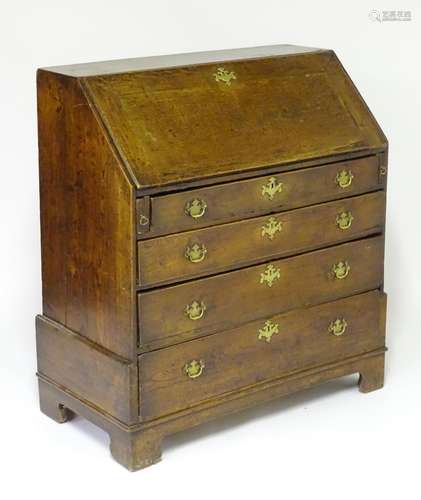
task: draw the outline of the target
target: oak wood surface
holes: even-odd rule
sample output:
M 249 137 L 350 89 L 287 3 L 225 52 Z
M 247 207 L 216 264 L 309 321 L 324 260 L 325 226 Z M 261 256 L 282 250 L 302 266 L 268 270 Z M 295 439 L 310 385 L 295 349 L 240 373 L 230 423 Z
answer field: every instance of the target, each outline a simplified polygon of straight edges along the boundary
M 77 81 L 39 70 L 38 79 L 39 152 L 40 178 L 43 307 L 43 314 L 116 353 L 134 359 L 136 346 L 135 323 L 135 286 L 136 264 L 134 242 L 134 190 L 119 164 L 102 129 L 91 109 Z
M 40 410 L 59 423 L 78 413 L 109 432 L 113 457 L 132 471 L 159 461 L 163 437 L 213 418 L 350 373 L 360 373 L 359 390 L 365 393 L 383 386 L 386 298 L 383 288 L 384 219 L 387 176 L 387 140 L 333 51 L 289 46 L 278 46 L 110 62 L 38 70 L 38 103 L 43 297 L 43 315 L 36 318 Z M 203 263 L 186 263 L 185 247 L 205 243 L 208 251 Z M 185 205 L 198 197 L 207 203 L 206 214 L 196 220 L 185 214 Z M 194 380 L 187 377 L 182 367 L 197 358 L 204 361 L 204 372 Z M 327 331 L 331 321 L 342 318 L 347 320 L 346 332 L 337 338 Z M 283 226 L 271 241 L 262 231 L 271 216 Z M 349 212 L 354 216 L 350 229 L 339 230 L 335 220 L 340 212 Z M 352 171 L 353 179 L 349 187 L 340 188 L 335 179 L 340 170 Z M 273 176 L 282 186 L 272 199 L 262 192 Z M 333 266 L 341 262 L 351 267 L 345 279 L 335 278 Z M 272 286 L 267 286 L 270 269 L 276 274 Z
M 285 173 L 277 173 L 246 180 L 226 183 L 204 188 L 184 191 L 178 193 L 151 197 L 150 202 L 150 214 L 142 205 L 137 215 L 138 219 L 143 214 L 151 218 L 148 230 L 138 237 L 146 238 L 200 228 L 271 213 L 282 211 L 373 191 L 382 187 L 379 172 L 379 161 L 377 155 L 363 158 L 307 168 Z M 193 218 L 185 213 L 185 206 L 194 199 L 204 201 L 207 206 L 204 215 L 199 218 Z M 262 195 L 262 187 L 267 185 L 271 177 L 275 177 L 277 183 L 282 183 L 282 190 L 271 199 Z M 349 187 L 341 188 L 336 181 L 337 174 L 342 170 L 351 171 L 354 177 Z
M 129 427 L 102 413 L 100 409 L 93 406 L 88 402 L 79 400 L 71 391 L 64 391 L 50 380 L 40 377 L 39 381 L 41 406 L 48 411 L 51 418 L 55 419 L 58 405 L 63 411 L 80 415 L 102 428 L 109 433 L 111 441 L 111 452 L 117 461 L 130 470 L 136 470 L 151 465 L 160 459 L 162 439 L 166 436 L 198 425 L 221 416 L 227 415 L 290 394 L 333 379 L 356 373 L 360 374 L 359 387 L 361 392 L 369 392 L 383 387 L 385 348 L 324 366 L 302 371 L 221 396 L 168 416 Z
M 320 52 L 230 62 L 224 68 L 228 73 L 234 72 L 237 78 L 228 84 L 214 79 L 220 65 L 215 63 L 164 69 L 86 77 L 80 80 L 110 135 L 122 161 L 137 188 L 168 185 L 274 165 L 348 152 L 365 151 L 386 146 L 385 138 L 332 51 Z
M 144 350 L 179 342 L 227 329 L 254 319 L 266 317 L 284 311 L 328 301 L 377 288 L 382 285 L 383 273 L 383 238 L 379 236 L 270 262 L 278 270 L 280 278 L 275 280 L 272 286 L 260 282 L 262 273 L 266 272 L 268 264 L 260 265 L 147 292 L 138 293 L 139 309 L 140 346 Z M 206 309 L 204 316 L 199 320 L 192 321 L 185 313 L 185 307 L 194 301 L 204 302 Z M 334 279 L 331 267 L 340 261 L 347 261 L 351 268 L 348 276 L 344 279 Z
M 160 285 L 247 266 L 251 264 L 298 253 L 382 232 L 384 223 L 385 203 L 384 192 L 370 194 L 271 215 L 182 233 L 138 242 L 138 266 L 139 284 L 143 286 Z M 191 262 L 186 256 L 187 249 L 192 249 L 195 245 L 205 248 L 206 253 L 202 262 Z M 353 218 L 350 228 L 340 229 L 336 218 L 342 214 L 350 214 Z M 262 233 L 277 224 L 282 224 L 276 233 Z
M 138 382 L 136 365 L 104 349 L 45 317 L 40 316 L 36 317 L 38 373 L 51 379 L 64 388 L 72 390 L 80 399 L 88 401 L 94 405 L 100 407 L 103 411 L 128 424 L 132 424 L 138 422 Z
M 375 291 L 313 307 L 266 318 L 278 326 L 278 332 L 273 334 L 269 343 L 264 338 L 258 339 L 259 331 L 265 327 L 265 320 L 255 321 L 234 329 L 149 353 L 142 354 L 139 358 L 141 417 L 147 420 L 185 408 L 219 395 L 280 376 L 286 373 L 328 363 L 384 347 L 384 330 L 380 328 L 380 311 L 379 292 Z M 193 360 L 204 363 L 202 375 L 192 379 L 184 372 L 182 367 Z M 335 336 L 329 332 L 329 324 L 339 318 L 347 321 L 347 327 L 342 336 Z

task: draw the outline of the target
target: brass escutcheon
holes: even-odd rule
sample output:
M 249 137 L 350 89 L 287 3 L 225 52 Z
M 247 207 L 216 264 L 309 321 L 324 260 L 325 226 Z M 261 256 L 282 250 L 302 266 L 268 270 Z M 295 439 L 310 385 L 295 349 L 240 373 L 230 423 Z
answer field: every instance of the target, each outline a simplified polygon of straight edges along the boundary
M 339 186 L 340 187 L 344 189 L 350 186 L 352 183 L 354 177 L 351 171 L 352 170 L 348 170 L 342 169 L 344 170 L 339 171 L 336 176 L 336 181 Z
M 266 184 L 262 186 L 262 196 L 265 197 L 265 196 L 270 199 L 268 200 L 273 200 L 274 196 L 278 193 L 281 193 L 283 188 L 283 184 L 282 182 L 278 182 L 276 178 L 275 177 L 271 177 Z
M 266 342 L 270 342 L 271 340 L 272 335 L 279 333 L 279 325 L 276 323 L 274 323 L 270 320 L 266 320 L 263 328 L 259 329 L 258 334 L 258 339 L 261 340 L 265 340 Z
M 281 232 L 282 228 L 282 223 L 281 221 L 277 221 L 274 217 L 270 217 L 267 223 L 262 226 L 262 229 L 261 234 L 263 238 L 266 234 L 269 238 L 269 239 L 273 240 L 276 232 Z
M 354 218 L 351 212 L 350 211 L 346 212 L 342 212 L 336 216 L 336 222 L 338 226 L 341 230 L 345 230 L 351 227 Z
M 185 256 L 190 262 L 194 263 L 198 263 L 204 260 L 205 257 L 207 253 L 207 249 L 206 249 L 205 245 L 194 244 L 190 247 L 188 245 L 185 251 Z
M 217 72 L 213 75 L 216 81 L 225 83 L 227 86 L 231 86 L 231 80 L 236 80 L 236 75 L 233 70 L 229 72 L 222 67 L 218 67 L 220 68 L 217 68 Z
M 340 261 L 336 263 L 332 266 L 332 271 L 336 279 L 343 279 L 347 277 L 349 273 L 350 269 L 350 266 L 347 261 Z
M 200 360 L 190 360 L 192 361 L 186 363 L 183 368 L 184 372 L 189 378 L 193 379 L 197 378 L 202 374 L 205 367 L 205 365 L 204 361 Z
M 191 217 L 195 219 L 202 217 L 205 213 L 207 208 L 207 205 L 205 201 L 200 199 L 194 199 L 186 204 L 185 209 L 185 213 Z
M 330 333 L 336 336 L 340 336 L 344 334 L 348 325 L 347 324 L 346 320 L 343 318 L 337 318 L 337 319 L 331 322 L 328 329 L 329 333 Z
M 189 318 L 189 319 L 193 320 L 197 320 L 201 319 L 204 315 L 206 310 L 206 306 L 204 302 L 202 300 L 200 303 L 197 301 L 193 301 L 192 303 L 186 306 L 184 311 Z
M 263 284 L 267 284 L 267 286 L 272 287 L 273 284 L 276 279 L 280 279 L 280 269 L 271 264 L 270 264 L 266 267 L 265 271 L 260 274 L 260 283 Z

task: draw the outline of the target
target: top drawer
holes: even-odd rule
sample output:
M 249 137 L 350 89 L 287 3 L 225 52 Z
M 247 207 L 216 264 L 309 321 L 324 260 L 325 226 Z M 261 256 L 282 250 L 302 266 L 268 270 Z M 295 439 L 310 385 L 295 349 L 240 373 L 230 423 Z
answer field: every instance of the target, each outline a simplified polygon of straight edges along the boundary
M 359 194 L 380 188 L 379 163 L 377 155 L 364 158 L 308 168 L 280 174 L 276 174 L 172 194 L 152 197 L 150 206 L 151 222 L 149 231 L 142 234 L 142 225 L 138 224 L 139 237 L 151 237 L 204 227 L 222 223 L 290 209 Z M 141 222 L 143 203 L 138 203 L 137 219 Z

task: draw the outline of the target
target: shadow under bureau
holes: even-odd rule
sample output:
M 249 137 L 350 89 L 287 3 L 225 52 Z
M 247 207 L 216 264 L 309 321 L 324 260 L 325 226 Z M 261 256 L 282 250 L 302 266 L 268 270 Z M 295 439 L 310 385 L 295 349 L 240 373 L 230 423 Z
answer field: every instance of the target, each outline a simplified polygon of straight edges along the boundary
M 215 52 L 134 59 L 40 69 L 37 76 L 42 248 L 43 314 L 36 318 L 40 409 L 59 423 L 78 413 L 109 432 L 113 457 L 132 471 L 159 461 L 163 437 L 220 416 L 344 375 L 359 373 L 362 393 L 382 387 L 384 372 L 386 296 L 383 291 L 383 268 L 387 150 L 386 139 L 333 51 L 284 45 Z

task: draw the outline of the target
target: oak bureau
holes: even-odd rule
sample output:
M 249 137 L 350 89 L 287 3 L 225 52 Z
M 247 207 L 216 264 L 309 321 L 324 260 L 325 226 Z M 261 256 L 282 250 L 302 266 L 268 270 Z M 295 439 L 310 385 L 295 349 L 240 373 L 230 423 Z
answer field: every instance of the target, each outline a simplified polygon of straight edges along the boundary
M 163 437 L 220 416 L 341 376 L 360 373 L 359 389 L 364 393 L 382 387 L 384 375 L 386 297 L 383 291 L 383 269 L 387 151 L 387 140 L 333 51 L 285 45 L 125 60 L 40 69 L 37 75 L 42 249 L 43 311 L 36 319 L 40 405 L 43 412 L 60 423 L 80 414 L 110 434 L 111 454 L 131 471 L 158 462 Z

